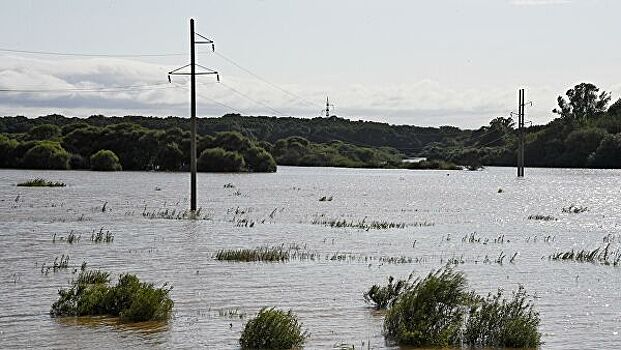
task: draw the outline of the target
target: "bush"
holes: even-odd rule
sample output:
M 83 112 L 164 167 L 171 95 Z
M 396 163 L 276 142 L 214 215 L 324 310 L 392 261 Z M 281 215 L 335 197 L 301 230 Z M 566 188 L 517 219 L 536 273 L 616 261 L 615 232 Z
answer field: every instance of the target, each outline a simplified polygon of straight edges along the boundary
M 264 308 L 258 313 L 257 317 L 247 322 L 239 340 L 242 349 L 287 349 L 298 348 L 302 346 L 308 336 L 307 332 L 301 329 L 302 325 L 298 321 L 296 316 L 290 310 L 286 312 L 272 308 Z
M 239 172 L 244 170 L 245 166 L 244 158 L 237 152 L 226 151 L 221 148 L 210 148 L 204 150 L 199 156 L 197 165 L 198 171 L 205 172 Z
M 460 272 L 455 272 L 449 267 L 428 275 L 425 279 L 415 281 L 410 289 L 402 294 L 389 309 L 386 315 L 384 323 L 385 336 L 400 345 L 425 346 L 447 346 L 454 343 L 458 337 L 464 317 L 464 306 L 467 302 L 469 295 L 466 291 L 467 284 L 465 276 Z
M 119 160 L 118 156 L 113 152 L 109 150 L 99 150 L 97 153 L 93 154 L 90 158 L 91 169 L 97 171 L 118 171 L 123 170 Z
M 503 294 L 500 289 L 497 294 L 490 294 L 485 298 L 481 298 L 471 306 L 464 332 L 464 343 L 470 346 L 485 347 L 535 348 L 539 345 L 541 334 L 537 331 L 540 322 L 539 315 L 533 308 L 533 304 L 526 299 L 526 293 L 521 285 L 517 291 L 513 293 L 513 297 L 510 301 L 502 298 Z
M 412 287 L 408 280 L 400 280 L 393 284 L 394 279 L 391 275 L 388 280 L 388 285 L 384 286 L 374 285 L 363 295 L 365 301 L 374 303 L 377 310 L 378 309 L 385 309 L 391 305 L 402 293 Z
M 161 321 L 167 320 L 171 315 L 173 303 L 169 296 L 170 289 L 165 286 L 156 289 L 153 284 L 141 282 L 135 275 L 127 274 L 121 275 L 117 286 L 108 286 L 110 276 L 107 272 L 83 270 L 69 289 L 59 289 L 59 298 L 52 306 L 50 312 L 51 316 L 84 316 L 109 315 L 119 317 L 124 322 Z
M 252 147 L 245 152 L 244 153 L 244 159 L 249 170 L 256 172 L 275 172 L 277 167 L 276 163 L 274 159 L 271 154 L 264 149 L 259 147 Z
M 27 150 L 22 159 L 22 167 L 30 169 L 55 169 L 64 170 L 69 168 L 69 164 L 70 154 L 56 142 L 43 141 L 35 144 L 34 146 Z

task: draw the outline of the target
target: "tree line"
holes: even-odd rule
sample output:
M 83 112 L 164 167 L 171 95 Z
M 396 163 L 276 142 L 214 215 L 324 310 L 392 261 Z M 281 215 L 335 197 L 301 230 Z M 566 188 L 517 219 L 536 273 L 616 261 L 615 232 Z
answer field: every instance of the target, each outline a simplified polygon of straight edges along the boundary
M 218 118 L 198 118 L 199 171 L 275 171 L 277 165 L 360 167 L 454 168 L 454 163 L 475 168 L 482 165 L 513 166 L 517 159 L 518 135 L 512 117 L 496 117 L 487 125 L 475 130 L 463 130 L 453 126 L 423 127 L 351 120 L 335 117 L 310 119 L 287 117 L 282 118 L 262 116 L 254 117 L 228 114 Z M 85 169 L 92 168 L 92 157 L 103 149 L 109 163 L 114 164 L 114 157 L 118 158 L 118 166 L 126 170 L 162 170 L 171 171 L 188 170 L 190 126 L 188 118 L 172 117 L 163 118 L 138 116 L 108 117 L 99 115 L 83 118 L 49 115 L 36 118 L 28 118 L 21 116 L 0 118 L 0 167 L 27 168 Z M 610 105 L 611 93 L 599 90 L 594 84 L 582 83 L 568 90 L 565 95 L 558 98 L 557 118 L 545 125 L 529 126 L 526 130 L 526 165 L 542 167 L 578 167 L 621 168 L 621 99 Z M 423 156 L 435 162 L 402 164 L 402 158 Z

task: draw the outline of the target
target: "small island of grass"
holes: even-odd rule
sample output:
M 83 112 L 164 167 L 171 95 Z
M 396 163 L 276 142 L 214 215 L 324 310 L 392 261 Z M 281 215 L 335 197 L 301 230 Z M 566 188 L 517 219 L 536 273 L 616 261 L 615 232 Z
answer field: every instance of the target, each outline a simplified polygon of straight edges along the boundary
M 36 179 L 31 179 L 21 183 L 18 183 L 17 186 L 22 187 L 65 187 L 66 185 L 65 183 L 61 182 L 49 181 L 42 178 L 34 178 Z

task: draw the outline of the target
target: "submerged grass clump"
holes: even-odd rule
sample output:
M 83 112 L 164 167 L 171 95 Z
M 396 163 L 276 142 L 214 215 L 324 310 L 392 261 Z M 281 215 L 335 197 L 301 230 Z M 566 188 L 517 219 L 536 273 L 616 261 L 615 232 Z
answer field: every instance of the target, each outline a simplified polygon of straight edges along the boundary
M 108 229 L 104 234 L 103 227 L 98 231 L 93 231 L 91 235 L 91 241 L 95 243 L 112 243 L 114 240 L 114 236 Z
M 534 310 L 532 302 L 528 299 L 524 289 L 521 285 L 509 300 L 503 298 L 503 291 L 499 290 L 494 294 L 490 293 L 486 298 L 479 297 L 474 300 L 469 310 L 467 319 L 463 333 L 463 342 L 473 347 L 486 347 L 533 348 L 540 344 L 541 335 L 538 330 L 540 320 L 538 312 Z
M 270 349 L 274 350 L 287 349 L 294 349 L 302 347 L 308 335 L 307 331 L 302 331 L 302 324 L 297 320 L 297 316 L 290 310 L 286 312 L 273 308 L 262 308 L 256 317 L 247 322 L 239 340 L 242 349 Z
M 592 250 L 585 249 L 581 250 L 574 250 L 562 252 L 557 252 L 549 256 L 549 260 L 562 261 L 572 261 L 584 263 L 598 263 L 604 265 L 618 266 L 621 262 L 621 251 L 618 250 L 610 252 L 610 243 L 603 247 L 604 248 L 599 247 Z
M 393 276 L 389 276 L 387 286 L 374 285 L 366 292 L 365 292 L 363 296 L 366 302 L 375 304 L 375 309 L 385 309 L 392 305 L 393 302 L 405 291 L 413 286 L 410 282 L 412 275 L 406 280 L 398 280 L 395 284 Z
M 575 213 L 573 214 L 582 213 L 588 211 L 588 207 L 584 206 L 577 206 L 572 204 L 568 207 L 566 207 L 562 208 L 562 212 L 565 213 Z
M 208 220 L 209 218 L 207 215 L 202 213 L 202 208 L 198 208 L 195 212 L 188 209 L 182 210 L 177 210 L 176 208 L 171 210 L 167 208 L 166 209 L 147 211 L 146 207 L 145 207 L 142 214 L 143 217 L 149 219 L 157 219 L 180 220 Z
M 172 287 L 164 286 L 160 288 L 156 288 L 150 283 L 141 282 L 135 275 L 127 274 L 122 274 L 116 286 L 109 286 L 109 273 L 100 271 L 90 271 L 82 269 L 77 279 L 73 280 L 70 288 L 58 290 L 59 298 L 51 307 L 50 313 L 53 317 L 70 316 L 87 316 L 108 315 L 118 317 L 124 322 L 161 321 L 167 320 L 171 314 L 173 303 L 169 296 Z
M 530 220 L 547 221 L 557 221 L 558 219 L 554 217 L 549 215 L 535 214 L 536 215 L 531 215 L 527 218 Z
M 384 334 L 387 339 L 399 345 L 407 345 L 421 347 L 439 346 L 498 347 L 531 348 L 536 347 L 540 344 L 539 315 L 534 309 L 523 288 L 521 286 L 509 301 L 504 299 L 502 291 L 484 298 L 476 295 L 474 291 L 467 291 L 467 281 L 464 274 L 446 267 L 413 282 L 401 281 L 400 291 L 396 291 L 395 285 L 389 280 L 392 289 L 388 288 L 382 300 L 388 300 L 388 309 L 384 322 Z M 381 292 L 381 286 L 375 289 Z
M 227 261 L 252 262 L 256 261 L 265 262 L 281 262 L 288 261 L 290 257 L 290 252 L 282 247 L 258 247 L 260 248 L 248 249 L 230 249 L 218 251 L 215 257 L 216 260 Z
M 366 218 L 359 221 L 348 221 L 345 219 L 340 220 L 338 219 L 324 219 L 320 217 L 315 217 L 311 223 L 315 225 L 321 225 L 330 227 L 335 228 L 354 228 L 368 231 L 372 229 L 375 230 L 381 230 L 397 228 L 401 229 L 406 227 L 406 223 L 402 223 L 383 221 L 366 221 Z M 413 225 L 414 226 L 433 226 L 433 223 L 420 222 Z
M 42 178 L 34 178 L 36 179 L 31 179 L 21 183 L 18 183 L 17 186 L 24 187 L 65 187 L 66 183 L 60 182 L 49 181 Z

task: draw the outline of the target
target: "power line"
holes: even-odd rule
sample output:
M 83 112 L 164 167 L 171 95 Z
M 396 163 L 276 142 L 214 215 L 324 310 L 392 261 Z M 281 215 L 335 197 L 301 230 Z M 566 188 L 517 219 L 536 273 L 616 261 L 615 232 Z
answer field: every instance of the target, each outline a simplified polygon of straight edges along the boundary
M 257 74 L 246 68 L 242 66 L 228 57 L 218 52 L 214 53 L 239 69 L 247 73 L 255 78 L 272 87 L 292 97 L 296 98 L 309 105 L 317 105 L 313 103 L 298 95 L 282 88 L 268 81 Z
M 269 109 L 273 112 L 277 114 L 282 116 L 287 115 L 275 109 L 269 105 L 260 101 L 256 100 L 252 98 L 246 94 L 224 83 L 220 82 L 220 84 L 228 89 L 241 96 L 249 100 L 250 101 L 263 106 Z

